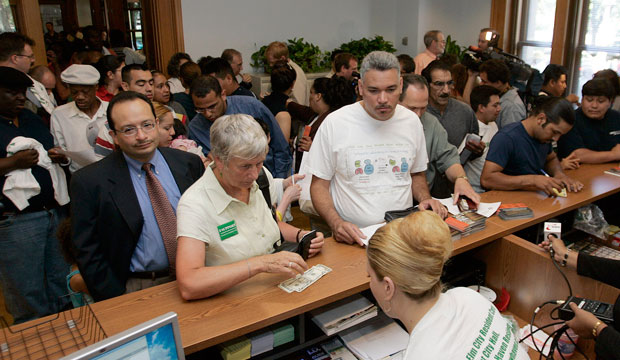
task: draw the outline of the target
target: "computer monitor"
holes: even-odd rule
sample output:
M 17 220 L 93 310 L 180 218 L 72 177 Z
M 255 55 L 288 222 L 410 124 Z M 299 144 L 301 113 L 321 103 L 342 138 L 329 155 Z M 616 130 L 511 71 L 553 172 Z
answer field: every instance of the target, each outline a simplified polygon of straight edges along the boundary
M 161 359 L 184 360 L 185 358 L 181 341 L 177 315 L 174 311 L 163 315 L 143 323 L 123 332 L 105 339 L 62 358 L 64 360 L 84 360 L 88 359 L 105 360 L 116 360 L 125 359 L 138 360 Z

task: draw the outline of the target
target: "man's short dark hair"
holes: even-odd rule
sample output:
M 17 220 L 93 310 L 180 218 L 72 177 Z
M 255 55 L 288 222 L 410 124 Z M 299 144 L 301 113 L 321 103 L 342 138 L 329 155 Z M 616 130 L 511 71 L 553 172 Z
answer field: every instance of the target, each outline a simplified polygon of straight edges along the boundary
M 201 67 L 202 75 L 209 75 L 213 74 L 217 78 L 221 80 L 225 79 L 226 75 L 230 75 L 232 79 L 236 82 L 235 76 L 232 68 L 229 62 L 221 58 L 213 58 L 205 64 L 204 68 Z
M 403 85 L 402 92 L 400 96 L 399 101 L 403 101 L 406 96 L 406 92 L 409 86 L 413 86 L 419 89 L 424 89 L 428 91 L 429 87 L 428 82 L 423 76 L 415 74 L 406 74 L 402 76 L 403 80 Z
M 501 94 L 500 90 L 499 90 L 494 87 L 487 85 L 481 85 L 473 88 L 470 95 L 470 105 L 475 114 L 478 110 L 479 105 L 485 107 L 489 104 L 491 96 L 495 95 L 500 96 Z
M 431 47 L 429 46 L 433 43 L 431 42 L 434 41 L 438 40 L 438 34 L 442 32 L 438 30 L 432 30 L 425 33 L 423 40 L 426 48 Z
M 186 88 L 190 88 L 194 80 L 202 75 L 199 65 L 195 63 L 190 61 L 183 64 L 180 68 L 180 79 L 182 83 Z
M 431 75 L 433 71 L 438 70 L 443 70 L 451 73 L 451 65 L 439 59 L 437 59 L 428 64 L 426 68 L 422 70 L 422 74 L 429 84 L 433 81 Z
M 339 72 L 343 66 L 346 70 L 350 68 L 350 61 L 353 60 L 357 61 L 357 58 L 353 55 L 354 54 L 342 52 L 344 53 L 339 53 L 334 59 L 334 66 L 335 72 Z
M 507 65 L 503 61 L 495 59 L 491 59 L 486 61 L 481 64 L 479 69 L 480 73 L 486 73 L 489 82 L 494 83 L 498 81 L 504 84 L 508 83 L 510 79 L 510 71 Z
M 543 113 L 546 115 L 547 119 L 543 126 L 543 127 L 550 123 L 558 124 L 562 120 L 570 125 L 574 125 L 575 119 L 575 113 L 570 102 L 565 99 L 560 97 L 545 96 L 541 96 L 536 99 L 531 112 L 533 116 Z
M 598 77 L 588 81 L 583 85 L 582 90 L 582 96 L 602 96 L 607 97 L 611 101 L 613 101 L 615 97 L 615 91 L 612 84 L 607 78 Z
M 145 71 L 147 70 L 145 66 L 141 64 L 131 64 L 123 67 L 121 72 L 122 76 L 122 81 L 129 84 L 131 81 L 132 77 L 131 76 L 131 71 Z
M 543 74 L 544 77 L 543 86 L 547 85 L 551 80 L 552 80 L 557 82 L 561 77 L 563 75 L 567 76 L 567 72 L 566 68 L 560 65 L 554 64 L 550 64 L 544 69 Z
M 192 83 L 190 90 L 190 95 L 200 98 L 207 96 L 209 93 L 214 92 L 218 96 L 220 96 L 222 92 L 222 89 L 219 82 L 215 77 L 207 75 L 202 75 L 195 79 Z
M 235 49 L 225 49 L 222 53 L 220 57 L 230 63 L 232 63 L 235 55 L 241 57 L 241 53 Z
M 107 114 L 108 124 L 111 130 L 115 131 L 116 129 L 113 121 L 112 114 L 113 108 L 119 103 L 127 102 L 137 100 L 141 100 L 147 103 L 151 110 L 154 118 L 156 117 L 154 108 L 152 102 L 144 95 L 140 93 L 132 91 L 123 91 L 113 97 L 108 106 L 107 110 Z
M 401 73 L 403 74 L 407 74 L 414 73 L 415 71 L 415 64 L 413 58 L 409 55 L 405 54 L 401 54 L 396 57 L 401 65 Z
M 599 71 L 595 73 L 593 78 L 604 78 L 608 79 L 611 83 L 615 91 L 615 95 L 618 96 L 620 95 L 620 80 L 617 73 L 614 70 L 610 69 L 605 69 Z
M 275 93 L 283 93 L 288 90 L 292 87 L 296 79 L 296 73 L 294 69 L 284 60 L 280 60 L 275 63 L 272 69 L 270 76 L 272 91 Z
M 193 62 L 189 54 L 182 52 L 178 52 L 174 54 L 173 54 L 170 59 L 167 65 L 167 71 L 169 76 L 178 78 L 180 75 L 180 62 L 183 58 L 189 62 Z
M 5 32 L 0 35 L 0 61 L 7 61 L 11 55 L 16 55 L 21 54 L 27 44 L 32 47 L 36 44 L 32 39 L 26 36 L 16 32 Z

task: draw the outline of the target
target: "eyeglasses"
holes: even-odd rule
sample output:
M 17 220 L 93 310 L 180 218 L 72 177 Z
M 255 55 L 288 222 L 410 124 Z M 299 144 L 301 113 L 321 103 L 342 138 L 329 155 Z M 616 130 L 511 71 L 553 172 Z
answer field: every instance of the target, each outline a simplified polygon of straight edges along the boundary
M 431 85 L 440 88 L 442 88 L 447 85 L 449 87 L 450 87 L 454 86 L 454 82 L 455 81 L 451 80 L 446 82 L 436 81 L 431 83 Z
M 137 135 L 139 129 L 142 129 L 143 132 L 148 133 L 154 130 L 155 124 L 155 122 L 150 122 L 150 121 L 142 124 L 142 126 L 129 126 L 119 130 L 115 130 L 116 133 L 119 133 L 124 136 L 128 137 Z
M 15 56 L 26 57 L 27 57 L 32 60 L 35 60 L 35 55 L 33 54 L 29 55 L 19 54 L 15 54 Z

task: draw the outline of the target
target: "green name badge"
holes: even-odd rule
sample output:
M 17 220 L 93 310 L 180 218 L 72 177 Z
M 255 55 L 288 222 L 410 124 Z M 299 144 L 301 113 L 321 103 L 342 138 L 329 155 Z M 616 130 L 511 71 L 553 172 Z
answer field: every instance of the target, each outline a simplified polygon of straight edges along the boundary
M 220 238 L 222 241 L 227 239 L 238 234 L 237 225 L 236 225 L 234 220 L 228 222 L 217 227 Z

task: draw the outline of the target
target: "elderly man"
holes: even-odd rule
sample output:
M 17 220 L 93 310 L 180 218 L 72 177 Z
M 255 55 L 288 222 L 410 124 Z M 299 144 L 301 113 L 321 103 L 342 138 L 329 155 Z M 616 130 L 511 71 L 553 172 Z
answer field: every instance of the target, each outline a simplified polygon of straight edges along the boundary
M 234 49 L 226 49 L 222 52 L 221 57 L 229 63 L 233 71 L 235 77 L 238 83 L 245 88 L 249 90 L 252 86 L 252 79 L 251 75 L 243 73 L 242 75 L 241 71 L 243 70 L 243 61 L 242 54 L 238 50 Z
M 269 44 L 265 52 L 265 59 L 269 66 L 273 66 L 277 61 L 282 60 L 286 61 L 296 72 L 296 81 L 292 92 L 292 96 L 297 103 L 308 106 L 308 88 L 306 75 L 300 67 L 289 58 L 289 53 L 287 45 L 284 43 L 275 41 Z
M 423 52 L 419 54 L 414 58 L 415 70 L 415 74 L 420 75 L 425 68 L 433 61 L 437 59 L 438 55 L 443 54 L 445 47 L 446 42 L 444 36 L 442 32 L 438 30 L 432 30 L 427 32 L 424 36 L 424 44 L 426 48 Z
M 96 92 L 100 75 L 98 71 L 90 65 L 73 64 L 60 74 L 62 81 L 67 84 L 73 101 L 55 109 L 51 117 L 50 129 L 54 137 L 55 144 L 64 150 L 77 154 L 73 159 L 69 168 L 72 173 L 83 167 L 98 160 L 94 149 L 97 135 L 107 121 L 106 115 L 108 103 L 96 97 Z
M 227 97 L 216 78 L 209 76 L 202 76 L 194 80 L 190 89 L 190 94 L 193 100 L 197 114 L 189 124 L 189 138 L 196 141 L 202 148 L 205 155 L 209 153 L 211 148 L 210 137 L 210 129 L 214 121 L 223 115 L 240 114 L 247 114 L 258 120 L 259 119 L 268 126 L 271 137 L 268 154 L 264 164 L 273 175 L 278 178 L 287 178 L 290 174 L 292 159 L 289 146 L 277 122 L 268 108 L 255 98 L 247 96 L 233 96 Z
M 76 248 L 77 263 L 89 291 L 95 300 L 102 300 L 173 280 L 176 248 L 176 208 L 181 195 L 188 188 L 204 173 L 204 167 L 199 157 L 190 153 L 168 148 L 158 148 L 159 129 L 152 103 L 146 96 L 132 91 L 127 91 L 115 96 L 108 106 L 108 119 L 111 135 L 119 150 L 104 159 L 76 172 L 71 182 L 72 208 L 72 240 Z
M 431 198 L 426 181 L 425 171 L 428 163 L 422 126 L 416 115 L 397 103 L 402 90 L 399 62 L 395 56 L 386 52 L 376 51 L 366 56 L 362 64 L 359 91 L 364 100 L 344 107 L 328 115 L 317 132 L 308 156 L 309 172 L 313 175 L 310 191 L 314 207 L 332 230 L 336 240 L 345 242 L 362 244 L 363 235 L 359 228 L 382 222 L 385 211 L 406 209 L 412 205 L 415 198 L 423 209 L 432 209 L 445 217 L 446 211 L 442 205 Z
M 53 148 L 53 138 L 39 116 L 24 108 L 26 90 L 33 85 L 27 74 L 12 68 L 0 66 L 0 185 L 4 195 L 0 200 L 0 282 L 7 309 L 17 323 L 58 312 L 66 302 L 60 303 L 59 296 L 65 295 L 67 290 L 65 277 L 69 269 L 61 254 L 55 231 L 65 215 L 61 206 L 69 202 L 64 171 L 50 162 L 66 162 L 66 158 L 56 153 Z M 18 146 L 15 137 L 21 137 L 21 147 L 11 155 L 6 148 Z M 21 178 L 27 168 L 30 175 Z
M 420 75 L 408 74 L 403 77 L 403 91 L 400 97 L 400 104 L 417 114 L 422 124 L 426 143 L 426 148 L 429 159 L 426 172 L 428 186 L 432 191 L 436 176 L 445 174 L 447 178 L 453 185 L 455 203 L 461 195 L 467 196 L 476 203 L 479 203 L 480 197 L 473 189 L 460 162 L 460 159 L 456 147 L 448 142 L 448 136 L 446 131 L 440 123 L 437 118 L 426 111 L 428 103 L 429 93 L 428 84 L 425 78 Z

